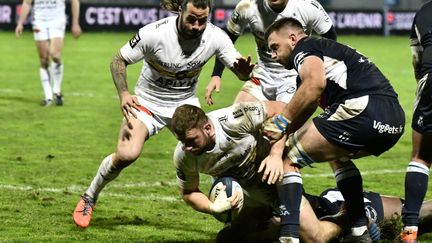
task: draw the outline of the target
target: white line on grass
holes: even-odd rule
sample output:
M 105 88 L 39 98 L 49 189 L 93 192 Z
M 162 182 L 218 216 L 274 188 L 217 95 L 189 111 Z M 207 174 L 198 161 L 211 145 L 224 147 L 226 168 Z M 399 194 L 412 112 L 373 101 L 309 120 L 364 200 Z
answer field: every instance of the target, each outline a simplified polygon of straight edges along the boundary
M 67 94 L 68 96 L 81 97 L 104 97 L 103 95 L 97 94 L 90 92 L 71 92 Z M 15 89 L 0 89 L 0 93 L 19 94 L 25 93 L 24 92 L 23 90 Z M 113 95 L 109 98 L 118 99 L 118 97 L 117 95 Z
M 3 189 L 17 191 L 30 191 L 32 190 L 45 192 L 62 193 L 66 192 L 73 193 L 82 193 L 85 189 L 82 187 L 73 186 L 65 188 L 46 188 L 34 187 L 26 185 L 14 185 L 0 184 L 0 189 Z M 131 198 L 138 199 L 154 201 L 162 201 L 175 202 L 180 201 L 180 197 L 168 196 L 162 196 L 153 194 L 149 194 L 144 196 L 139 196 L 127 194 L 117 193 L 104 193 L 105 196 L 118 197 L 126 198 L 133 199 Z
M 18 185 L 0 184 L 0 189 L 10 190 L 27 191 L 33 190 L 37 191 L 58 193 L 62 193 L 66 192 L 71 193 L 82 193 L 86 188 L 82 186 L 74 185 L 64 188 L 46 188 L 36 187 L 28 185 Z M 180 201 L 180 197 L 170 196 L 163 196 L 152 194 L 141 196 L 132 195 L 128 194 L 116 193 L 111 193 L 107 192 L 103 195 L 114 197 L 133 198 L 145 200 L 156 201 L 161 201 L 176 202 Z M 142 182 L 138 183 L 122 184 L 113 184 L 108 187 L 121 189 L 134 187 L 141 188 L 155 187 L 168 186 L 176 186 L 176 181 L 168 181 L 166 182 L 156 182 L 150 183 Z M 360 173 L 363 175 L 372 175 L 405 173 L 405 170 L 379 170 L 377 171 L 364 171 Z M 333 173 L 323 173 L 321 174 L 303 174 L 302 177 L 333 177 Z

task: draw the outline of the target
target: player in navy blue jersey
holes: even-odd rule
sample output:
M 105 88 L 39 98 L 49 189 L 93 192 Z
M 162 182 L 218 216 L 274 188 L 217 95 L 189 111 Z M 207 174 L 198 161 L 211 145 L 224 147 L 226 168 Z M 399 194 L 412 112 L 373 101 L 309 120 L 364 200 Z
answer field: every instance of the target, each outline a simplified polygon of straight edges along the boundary
M 261 164 L 264 169 L 264 180 L 273 183 L 277 177 L 280 202 L 281 222 L 280 242 L 298 242 L 299 208 L 303 186 L 299 169 L 315 162 L 331 161 L 338 187 L 345 199 L 351 228 L 343 241 L 371 242 L 367 229 L 367 219 L 364 209 L 362 179 L 359 171 L 350 159 L 373 155 L 378 156 L 395 145 L 404 131 L 405 119 L 404 112 L 398 101 L 396 93 L 387 79 L 369 59 L 347 46 L 325 38 L 317 39 L 307 36 L 300 22 L 292 18 L 285 18 L 277 21 L 268 28 L 265 36 L 274 59 L 288 69 L 295 69 L 299 75 L 299 87 L 293 98 L 285 107 L 282 113 L 275 116 L 267 121 L 264 127 L 264 134 L 274 141 L 272 152 Z M 323 113 L 306 122 L 316 109 L 318 104 L 324 109 Z
M 410 39 L 413 60 L 412 62 L 417 83 L 416 99 L 414 105 L 414 111 L 412 121 L 412 156 L 407 169 L 405 179 L 405 198 L 406 202 L 403 209 L 403 219 L 404 227 L 401 234 L 401 241 L 406 242 L 416 242 L 418 222 L 418 216 L 420 208 L 428 187 L 429 172 L 432 159 L 432 153 L 430 147 L 432 144 L 432 20 L 430 16 L 432 12 L 432 2 L 428 2 L 417 12 L 413 22 Z

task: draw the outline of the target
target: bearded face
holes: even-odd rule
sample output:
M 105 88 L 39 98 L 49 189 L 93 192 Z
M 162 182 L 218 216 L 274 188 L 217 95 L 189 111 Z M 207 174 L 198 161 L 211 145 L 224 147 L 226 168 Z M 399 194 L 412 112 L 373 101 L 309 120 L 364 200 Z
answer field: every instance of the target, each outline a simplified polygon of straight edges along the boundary
M 208 21 L 209 13 L 209 8 L 202 9 L 195 7 L 192 3 L 188 3 L 185 9 L 181 9 L 179 16 L 178 29 L 181 36 L 187 39 L 194 39 L 200 37 L 205 30 Z

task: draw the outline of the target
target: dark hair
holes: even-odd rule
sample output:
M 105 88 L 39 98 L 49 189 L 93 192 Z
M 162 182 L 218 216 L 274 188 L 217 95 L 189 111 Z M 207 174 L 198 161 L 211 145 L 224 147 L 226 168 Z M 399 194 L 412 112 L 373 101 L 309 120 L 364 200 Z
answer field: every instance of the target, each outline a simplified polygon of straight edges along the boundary
M 302 25 L 297 19 L 289 17 L 285 18 L 282 18 L 274 22 L 266 29 L 265 34 L 265 40 L 267 41 L 270 34 L 281 29 L 286 27 L 294 29 L 298 29 L 299 31 L 304 32 L 303 26 Z
M 187 104 L 185 104 L 176 108 L 172 118 L 172 129 L 175 134 L 179 137 L 184 137 L 188 130 L 194 128 L 198 128 L 204 125 L 208 120 L 208 118 L 204 111 L 199 107 Z
M 161 4 L 160 5 L 162 8 L 172 12 L 178 12 L 181 6 L 183 10 L 187 8 L 186 7 L 188 3 L 192 3 L 195 7 L 199 8 L 204 9 L 208 7 L 211 12 L 213 5 L 213 0 L 161 0 Z

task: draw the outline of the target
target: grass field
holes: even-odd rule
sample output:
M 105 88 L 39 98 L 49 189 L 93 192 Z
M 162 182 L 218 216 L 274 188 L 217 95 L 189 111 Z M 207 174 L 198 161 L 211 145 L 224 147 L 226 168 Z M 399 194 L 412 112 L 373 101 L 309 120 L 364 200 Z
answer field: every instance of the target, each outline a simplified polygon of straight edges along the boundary
M 64 52 L 65 72 L 63 86 L 66 106 L 41 108 L 39 104 L 42 94 L 39 78 L 37 53 L 31 33 L 26 32 L 21 39 L 16 39 L 12 32 L 0 32 L 0 232 L 0 242 L 69 242 L 78 241 L 101 242 L 211 242 L 222 225 L 211 216 L 195 212 L 180 199 L 175 182 L 175 174 L 171 160 L 172 152 L 176 142 L 173 136 L 166 130 L 146 143 L 140 159 L 122 173 L 117 180 L 107 186 L 100 196 L 90 227 L 82 231 L 74 225 L 71 214 L 80 196 L 91 181 L 102 159 L 115 149 L 118 129 L 122 117 L 116 92 L 109 70 L 109 63 L 114 54 L 134 33 L 85 33 L 78 41 L 67 35 Z M 403 196 L 404 173 L 410 157 L 410 123 L 415 87 L 407 37 L 382 37 L 340 36 L 339 41 L 350 45 L 371 58 L 392 82 L 406 111 L 407 123 L 405 135 L 394 148 L 377 159 L 373 157 L 361 159 L 356 162 L 363 175 L 365 188 L 387 194 Z M 330 168 L 325 163 L 303 169 L 305 189 L 311 193 L 319 193 L 324 189 L 335 185 Z M 222 91 L 214 97 L 216 104 L 212 107 L 204 106 L 207 111 L 231 104 L 241 84 L 232 74 L 226 71 L 224 77 Z M 246 35 L 238 40 L 236 45 L 243 54 L 255 56 L 253 37 Z M 198 94 L 202 98 L 214 61 L 208 63 L 202 74 Z M 141 68 L 141 63 L 128 67 L 129 86 L 131 91 Z M 432 242 L 432 234 L 422 236 L 421 242 Z M 209 178 L 204 176 L 202 190 L 207 191 Z M 432 189 L 430 185 L 427 198 L 432 198 Z

